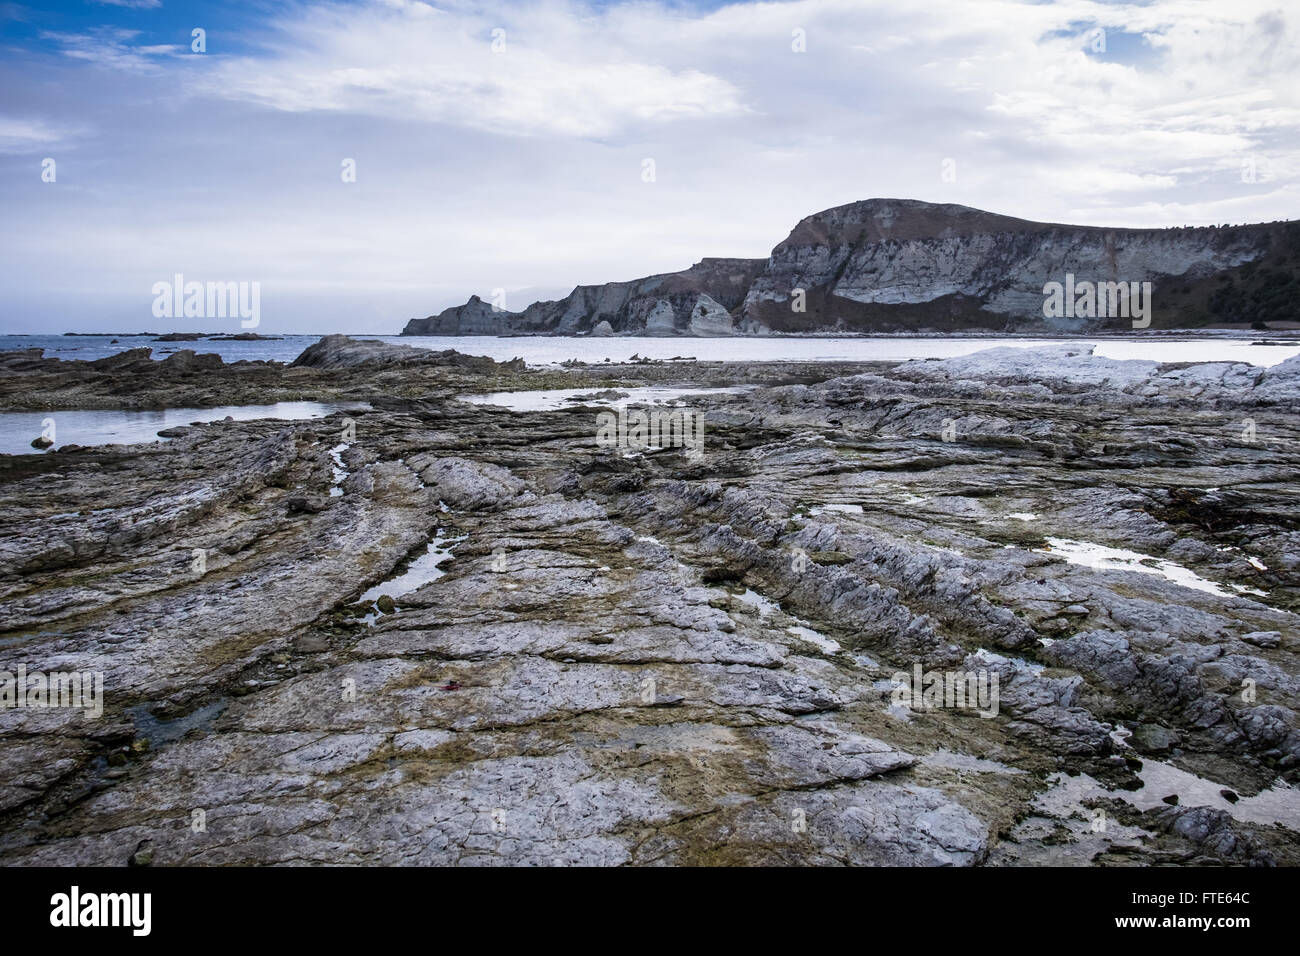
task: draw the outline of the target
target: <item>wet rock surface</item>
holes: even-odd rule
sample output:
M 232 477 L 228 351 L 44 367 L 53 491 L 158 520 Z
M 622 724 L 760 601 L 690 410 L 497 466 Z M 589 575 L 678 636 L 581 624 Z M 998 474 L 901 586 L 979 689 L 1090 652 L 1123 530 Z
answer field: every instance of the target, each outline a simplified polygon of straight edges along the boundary
M 1111 363 L 1062 348 L 875 367 L 707 364 L 544 371 L 446 358 L 428 361 L 346 340 L 325 343 L 298 368 L 243 362 L 190 378 L 127 358 L 109 368 L 15 352 L 0 358 L 0 395 L 37 394 L 54 383 L 105 400 L 125 381 L 132 401 L 201 404 L 292 385 L 300 399 L 361 399 L 371 410 L 306 421 L 223 421 L 193 426 L 168 441 L 9 457 L 0 471 L 0 670 L 102 672 L 103 716 L 65 707 L 0 709 L 0 862 L 7 864 L 763 864 L 970 865 L 1293 864 L 1300 862 L 1298 606 L 1299 369 Z M 595 416 L 630 386 L 668 383 L 759 387 L 680 400 L 704 421 L 704 449 L 601 446 Z M 899 677 L 916 671 L 996 676 L 997 699 L 980 708 L 899 703 Z M 552 387 L 589 389 L 590 402 L 536 413 L 457 400 L 457 394 Z

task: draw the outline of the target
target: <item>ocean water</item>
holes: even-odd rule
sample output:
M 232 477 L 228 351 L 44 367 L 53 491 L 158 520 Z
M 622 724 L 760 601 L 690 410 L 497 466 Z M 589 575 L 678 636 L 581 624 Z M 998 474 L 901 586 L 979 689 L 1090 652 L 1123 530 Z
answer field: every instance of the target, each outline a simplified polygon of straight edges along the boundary
M 986 337 L 949 338 L 894 336 L 856 337 L 737 337 L 715 338 L 673 337 L 616 337 L 594 338 L 463 336 L 357 336 L 436 350 L 454 349 L 466 354 L 487 356 L 499 361 L 522 357 L 529 365 L 555 365 L 573 358 L 591 363 L 628 361 L 635 355 L 654 359 L 693 358 L 704 361 L 900 361 L 919 358 L 947 358 L 1000 346 L 1031 347 L 1053 344 L 1094 344 L 1098 355 L 1119 359 L 1139 358 L 1163 362 L 1239 361 L 1261 366 L 1270 366 L 1300 353 L 1300 338 L 1280 339 L 1263 332 L 1256 336 L 1211 336 L 1159 335 L 1065 339 Z M 50 358 L 96 360 L 131 348 L 150 347 L 156 360 L 186 348 L 202 353 L 216 352 L 227 362 L 243 360 L 291 361 L 320 336 L 290 335 L 274 341 L 200 341 L 187 343 L 163 343 L 144 336 L 114 336 L 0 335 L 0 350 L 43 348 Z M 1260 340 L 1285 341 L 1286 345 L 1258 345 Z

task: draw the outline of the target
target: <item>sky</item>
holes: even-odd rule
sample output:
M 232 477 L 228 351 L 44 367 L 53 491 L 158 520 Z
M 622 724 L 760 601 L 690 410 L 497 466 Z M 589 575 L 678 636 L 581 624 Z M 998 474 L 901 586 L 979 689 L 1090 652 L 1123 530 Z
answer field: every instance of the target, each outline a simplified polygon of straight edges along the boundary
M 156 318 L 157 282 L 258 282 L 261 332 L 398 332 L 406 320 L 503 289 L 509 310 L 586 285 L 684 269 L 704 256 L 764 257 L 807 214 L 875 196 L 954 202 L 1033 220 L 1142 227 L 1300 219 L 1300 8 L 1280 0 L 1152 0 L 1146 3 L 986 0 L 801 0 L 757 3 L 354 0 L 328 3 L 123 0 L 0 4 L 0 334 L 81 331 L 243 331 L 237 318 Z

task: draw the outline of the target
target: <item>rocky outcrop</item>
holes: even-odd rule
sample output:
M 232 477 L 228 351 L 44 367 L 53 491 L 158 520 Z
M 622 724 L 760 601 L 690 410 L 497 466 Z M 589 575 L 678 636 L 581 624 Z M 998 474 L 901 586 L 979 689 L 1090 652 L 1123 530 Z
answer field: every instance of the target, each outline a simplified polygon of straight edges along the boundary
M 802 220 L 766 260 L 706 259 L 684 272 L 598 286 L 581 286 L 560 302 L 537 303 L 520 313 L 494 310 L 475 297 L 465 305 L 409 322 L 402 334 L 589 334 L 608 326 L 613 333 L 649 335 L 703 335 L 889 331 L 939 332 L 974 330 L 1066 333 L 1135 328 L 1131 309 L 1081 302 L 1048 317 L 1044 312 L 1046 283 L 1139 283 L 1151 283 L 1137 327 L 1159 329 L 1214 326 L 1267 327 L 1269 322 L 1300 323 L 1300 223 L 1157 229 L 1087 227 L 1033 222 L 957 205 L 893 199 L 872 199 L 826 210 Z
M 915 360 L 898 365 L 887 378 L 914 383 L 917 392 L 930 394 L 961 393 L 1005 396 L 1009 400 L 1023 399 L 1027 395 L 1051 393 L 1054 400 L 1071 404 L 1140 401 L 1153 406 L 1192 402 L 1210 407 L 1241 408 L 1292 407 L 1300 394 L 1300 355 L 1264 369 L 1244 362 L 1206 362 L 1172 367 L 1150 360 L 1117 360 L 1094 355 L 1095 345 L 1083 344 L 1031 348 L 999 347 L 941 361 Z M 876 378 L 868 374 L 861 381 Z
M 161 365 L 169 371 L 193 371 L 217 369 L 223 367 L 223 361 L 220 355 L 216 353 L 205 353 L 199 354 L 193 349 L 183 349 L 172 354 L 162 361 Z
M 473 295 L 464 306 L 450 308 L 437 315 L 421 320 L 412 319 L 403 331 L 403 335 L 448 335 L 501 334 L 516 331 L 515 326 L 517 317 L 511 313 L 482 301 L 479 296 Z
M 1291 258 L 1300 248 L 1300 223 L 1188 229 L 1122 229 L 1070 226 L 1025 221 L 955 205 L 873 199 L 829 210 L 803 220 L 773 252 L 767 267 L 746 296 L 742 319 L 752 328 L 788 331 L 828 330 L 945 331 L 967 328 L 1064 332 L 1134 328 L 1132 315 L 1085 314 L 1044 316 L 1046 283 L 1089 282 L 1151 283 L 1151 314 L 1142 318 L 1153 328 L 1187 327 L 1214 319 L 1298 319 L 1300 314 L 1292 303 L 1272 302 L 1265 308 L 1253 308 L 1248 295 L 1235 302 L 1222 294 L 1235 279 L 1247 283 L 1258 267 L 1270 275 L 1266 260 L 1283 268 L 1281 288 L 1294 287 L 1297 273 Z M 794 289 L 803 289 L 805 313 L 797 311 Z
M 357 339 L 337 334 L 322 337 L 319 341 L 306 349 L 291 363 L 292 367 L 323 369 L 339 369 L 354 368 L 365 365 L 383 367 L 416 365 L 450 366 L 487 372 L 497 369 L 498 363 L 488 357 L 467 355 L 453 350 L 436 351 L 375 340 Z M 515 367 L 522 367 L 522 362 L 517 362 Z
M 596 286 L 579 286 L 563 300 L 534 303 L 518 313 L 495 309 L 474 295 L 466 304 L 423 319 L 412 319 L 403 330 L 402 335 L 523 334 L 549 334 L 560 335 L 617 333 L 651 335 L 723 335 L 732 333 L 732 315 L 741 307 L 751 284 L 764 266 L 764 260 L 706 258 L 685 271 Z
M 149 347 L 134 349 L 93 361 L 46 358 L 40 348 L 0 353 L 0 403 L 9 409 L 209 407 L 214 405 L 261 404 L 300 400 L 307 393 L 331 400 L 364 401 L 400 390 L 430 389 L 453 392 L 458 385 L 523 374 L 528 370 L 522 359 L 500 362 L 451 350 L 437 351 L 331 334 L 312 344 L 290 364 L 262 360 L 225 363 L 218 354 L 182 349 L 160 361 L 152 359 Z

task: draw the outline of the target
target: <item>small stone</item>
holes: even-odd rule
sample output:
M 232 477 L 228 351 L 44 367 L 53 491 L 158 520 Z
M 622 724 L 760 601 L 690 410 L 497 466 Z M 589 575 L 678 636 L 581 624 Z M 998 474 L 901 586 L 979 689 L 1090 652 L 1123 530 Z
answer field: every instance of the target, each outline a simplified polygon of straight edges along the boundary
M 296 495 L 289 498 L 287 503 L 289 513 L 319 513 L 329 506 L 329 500 L 320 496 L 310 495 Z
M 395 612 L 396 608 L 393 598 L 386 594 L 380 596 L 376 602 L 376 605 L 380 613 L 387 614 L 391 614 Z
M 1179 738 L 1175 733 L 1160 725 L 1148 723 L 1138 725 L 1135 729 L 1130 743 L 1136 750 L 1152 753 L 1158 753 L 1167 751 L 1177 744 Z
M 149 846 L 142 846 L 130 857 L 129 866 L 136 867 L 143 867 L 148 866 L 152 863 L 154 850 Z
M 1241 639 L 1245 642 L 1259 647 L 1268 648 L 1275 648 L 1280 646 L 1281 642 L 1281 633 L 1278 631 L 1258 631 L 1243 635 Z
M 1063 609 L 1062 613 L 1070 615 L 1086 615 L 1090 614 L 1090 609 L 1082 604 L 1072 604 Z
M 1175 794 L 1171 794 L 1162 798 L 1162 802 L 1163 802 L 1171 806 L 1177 806 L 1179 802 L 1179 796 Z
M 1236 804 L 1240 798 L 1238 794 L 1231 790 L 1226 788 L 1219 791 L 1221 796 L 1230 803 Z
M 45 436 L 39 436 L 31 442 L 31 447 L 39 449 L 46 449 L 50 447 L 54 444 L 53 440 Z
M 809 558 L 816 563 L 820 565 L 842 565 L 850 563 L 853 559 L 852 555 L 838 551 L 816 551 L 808 553 Z

